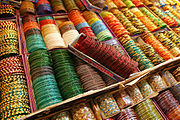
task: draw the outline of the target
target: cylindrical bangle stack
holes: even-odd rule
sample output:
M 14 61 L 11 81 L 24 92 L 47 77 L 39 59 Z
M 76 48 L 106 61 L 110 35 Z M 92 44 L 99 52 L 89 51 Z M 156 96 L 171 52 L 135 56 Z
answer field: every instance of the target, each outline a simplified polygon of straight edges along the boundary
M 172 28 L 175 33 L 180 36 L 180 27 L 176 27 L 178 28 Z
M 137 7 L 143 7 L 145 5 L 140 1 L 142 0 L 131 0 L 136 6 Z
M 58 28 L 56 25 L 54 18 L 50 16 L 43 16 L 45 17 L 40 17 L 39 20 L 40 27 L 42 34 L 42 35 L 44 39 L 45 44 L 48 49 L 59 48 L 61 47 L 62 48 L 66 47 L 63 39 L 62 38 Z
M 120 8 L 125 8 L 127 6 L 120 0 L 112 0 L 117 7 Z
M 174 43 L 169 39 L 162 33 L 156 33 L 155 36 L 166 48 L 170 51 L 172 55 L 176 57 L 180 56 L 180 50 L 176 45 L 175 43 Z
M 162 71 L 161 73 L 162 79 L 166 82 L 167 86 L 172 86 L 177 84 L 177 82 L 173 75 L 168 71 Z
M 20 10 L 20 14 L 23 16 L 30 14 L 35 14 L 36 12 L 34 4 L 30 1 L 23 1 L 21 4 Z
M 138 120 L 163 120 L 163 118 L 159 112 L 156 108 L 151 99 L 148 99 L 140 103 L 134 107 L 135 112 L 138 117 Z
M 52 9 L 48 0 L 37 0 L 39 1 L 35 4 L 37 12 L 38 15 L 51 14 L 53 13 Z
M 169 38 L 172 42 L 176 44 L 176 45 L 180 50 L 180 37 L 177 35 L 172 31 L 164 31 L 164 35 Z
M 65 43 L 65 44 L 67 48 L 70 42 L 71 44 L 71 40 L 72 41 L 80 34 L 78 32 L 71 21 L 66 21 L 64 22 L 58 26 L 59 29 L 63 39 Z
M 72 10 L 68 15 L 69 18 L 73 23 L 76 28 L 79 32 L 80 33 L 85 33 L 83 34 L 90 36 L 88 37 L 96 38 L 96 37 L 91 28 L 81 14 L 79 10 Z
M 21 57 L 10 57 L 0 61 L 0 75 L 1 89 L 0 87 L 1 92 L 0 111 L 0 116 L 2 119 L 6 119 L 15 120 L 19 118 L 23 117 L 28 114 L 30 114 L 30 110 L 28 92 L 27 83 L 24 71 L 24 69 Z
M 2 4 L 0 4 L 0 17 L 4 17 L 2 18 L 7 17 L 11 17 L 16 15 L 16 11 L 14 7 L 10 5 Z
M 105 0 L 106 2 L 106 6 L 107 6 L 109 11 L 113 9 L 118 9 L 118 8 L 114 3 L 112 0 Z
M 145 55 L 141 50 L 140 48 L 136 46 L 135 42 L 133 41 L 129 35 L 124 35 L 118 39 L 129 54 L 133 60 L 134 60 L 139 63 L 138 64 L 140 70 L 144 70 L 150 68 L 154 66 L 151 62 Z
M 67 12 L 65 8 L 62 0 L 50 0 L 52 8 L 53 8 L 54 13 L 62 13 Z
M 86 91 L 95 90 L 104 88 L 105 86 L 106 88 L 106 85 L 102 78 L 96 70 L 81 60 L 77 58 L 76 59 L 76 64 L 77 62 L 76 69 L 77 75 L 79 76 L 82 86 L 85 92 Z
M 23 18 L 23 25 L 24 33 L 26 40 L 26 47 L 29 53 L 32 52 L 33 52 L 40 49 L 47 49 L 44 42 L 43 38 L 41 34 L 39 26 L 36 20 L 36 17 L 32 15 L 29 15 Z
M 158 41 L 154 35 L 152 33 L 148 32 L 144 32 L 141 36 L 144 41 L 152 46 L 159 55 L 165 60 L 170 60 L 168 59 L 174 58 L 174 57 L 167 48 L 162 45 L 160 41 Z
M 80 81 L 75 71 L 75 67 L 74 67 L 71 55 L 68 51 L 67 49 L 60 49 L 51 52 L 51 57 L 53 62 L 53 66 L 55 74 L 56 79 L 58 83 L 58 85 L 60 89 L 60 91 L 64 99 L 67 99 L 83 93 L 83 89 L 82 89 Z
M 74 0 L 74 1 L 78 7 L 81 11 L 84 11 L 86 8 L 82 2 L 81 0 Z
M 105 6 L 105 1 L 103 0 L 89 0 L 92 4 L 100 8 L 104 8 Z
M 66 9 L 68 12 L 68 13 L 72 11 L 73 10 L 79 10 L 79 9 L 76 4 L 74 0 L 63 0 L 64 5 Z
M 128 78 L 130 74 L 137 72 L 137 63 L 131 59 L 125 56 L 122 56 L 113 46 L 106 44 L 102 42 L 96 41 L 96 40 L 91 38 L 87 36 L 81 36 L 78 41 L 74 46 L 77 49 L 87 55 L 91 57 L 97 61 L 111 70 L 125 78 Z
M 117 37 L 119 38 L 120 37 L 125 34 L 130 34 L 124 27 L 121 23 L 111 12 L 103 11 L 100 13 L 101 16 L 107 24 L 112 31 L 116 36 Z
M 84 17 L 88 23 L 91 27 L 93 31 L 97 37 L 97 38 L 99 41 L 103 41 L 108 40 L 113 38 L 113 37 L 110 32 L 104 24 L 102 20 L 100 20 L 96 14 L 97 13 L 95 13 L 91 11 L 84 11 L 83 14 Z
M 0 59 L 5 58 L 12 55 L 16 55 L 19 54 L 19 44 L 18 35 L 16 23 L 11 21 L 4 21 L 0 22 L 0 32 L 1 30 L 0 34 L 1 38 L 0 36 Z
M 62 98 L 58 88 L 57 83 L 55 79 L 51 65 L 51 61 L 48 52 L 45 50 L 38 50 L 30 54 L 29 58 L 30 70 L 33 85 L 34 95 L 35 93 L 36 104 L 38 109 L 41 109 L 54 104 L 58 103 L 62 101 Z
M 117 120 L 138 120 L 137 116 L 133 109 L 129 108 L 128 109 L 122 110 L 119 115 L 118 114 Z
M 180 15 L 179 12 L 178 12 L 173 8 L 169 5 L 167 5 L 163 6 L 164 11 L 165 10 L 168 10 L 175 16 L 179 19 L 180 19 Z
M 180 67 L 179 67 L 175 69 L 172 73 L 174 77 L 175 77 L 178 82 L 180 81 Z
M 113 9 L 112 12 L 120 21 L 126 29 L 127 30 L 129 31 L 131 35 L 135 35 L 141 33 L 139 29 L 135 28 L 130 21 L 126 18 L 122 12 L 117 9 Z
M 176 20 L 176 21 L 178 24 L 179 27 L 180 23 L 180 19 L 179 19 L 175 16 L 168 10 L 166 10 L 165 13 L 169 16 L 175 20 Z
M 132 8 L 136 7 L 131 0 L 122 0 L 126 5 L 126 7 L 130 9 L 131 8 Z

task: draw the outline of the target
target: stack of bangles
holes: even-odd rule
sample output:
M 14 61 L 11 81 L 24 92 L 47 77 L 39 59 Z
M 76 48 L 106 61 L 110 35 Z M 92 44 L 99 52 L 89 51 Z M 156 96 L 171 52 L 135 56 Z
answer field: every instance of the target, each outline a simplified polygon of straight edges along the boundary
M 63 0 L 64 5 L 66 9 L 68 12 L 68 13 L 72 11 L 73 10 L 79 10 L 79 9 L 76 4 L 74 0 Z
M 0 34 L 1 38 L 0 36 L 0 59 L 7 57 L 11 55 L 15 55 L 19 54 L 19 43 L 18 38 L 17 27 L 15 23 L 16 22 L 7 21 L 4 21 L 0 22 L 0 32 L 1 30 Z
M 168 38 L 174 43 L 175 43 L 178 48 L 180 49 L 180 37 L 177 35 L 172 31 L 164 31 L 164 35 Z
M 131 8 L 132 8 L 136 7 L 131 0 L 122 0 L 126 5 L 126 7 L 130 9 Z
M 15 120 L 19 118 L 23 117 L 28 114 L 30 114 L 29 98 L 28 91 L 27 83 L 24 71 L 24 69 L 21 57 L 10 57 L 0 61 L 0 74 L 1 80 L 0 78 L 1 85 L 1 89 L 0 87 L 1 95 L 0 93 L 1 98 L 0 105 L 0 118 L 2 118 L 4 120 L 6 119 Z
M 74 0 L 74 1 L 78 7 L 81 11 L 84 11 L 86 8 L 82 2 L 81 0 Z
M 62 0 L 50 0 L 52 8 L 53 8 L 55 14 L 56 13 L 62 13 L 67 12 L 65 8 Z
M 144 6 L 144 4 L 140 1 L 142 0 L 131 0 L 135 5 L 135 6 L 139 8 Z
M 172 28 L 175 33 L 180 36 L 180 27 L 176 27 L 178 28 Z
M 102 11 L 100 14 L 100 15 L 104 20 L 115 35 L 115 36 L 119 38 L 120 37 L 125 34 L 130 34 L 123 26 L 119 20 L 111 13 L 106 11 Z
M 110 32 L 104 24 L 102 20 L 96 15 L 97 14 L 91 11 L 84 11 L 83 14 L 84 17 L 88 23 L 91 27 L 93 31 L 97 37 L 97 38 L 99 41 L 103 41 L 108 40 L 113 38 L 113 37 Z
M 112 0 L 117 7 L 120 8 L 126 8 L 126 5 L 120 0 Z
M 65 43 L 66 47 L 68 47 L 68 44 L 72 42 L 71 41 L 75 39 L 79 34 L 75 27 L 74 28 L 74 24 L 70 21 L 66 21 L 64 22 L 58 26 L 59 29 L 63 39 Z
M 39 1 L 35 4 L 37 12 L 38 15 L 51 14 L 53 13 L 52 9 L 48 0 L 37 0 Z
M 122 110 L 119 115 L 118 114 L 117 120 L 138 120 L 137 116 L 133 109 L 129 108 L 128 109 Z
M 85 33 L 83 34 L 87 35 L 92 38 L 96 38 L 96 37 L 91 28 L 88 24 L 84 18 L 81 14 L 79 10 L 72 10 L 68 15 L 69 18 L 73 23 L 76 28 L 79 32 L 80 33 Z
M 129 10 L 127 9 L 129 8 L 125 8 L 121 9 L 121 11 L 124 15 L 125 16 L 127 17 L 130 22 L 131 20 L 132 25 L 141 31 L 141 33 L 145 31 L 149 31 L 148 30 L 142 22 Z
M 43 16 L 45 17 L 40 17 L 39 20 L 40 27 L 42 34 L 42 35 L 44 39 L 45 44 L 48 49 L 59 48 L 61 47 L 62 48 L 66 47 L 65 46 L 64 40 L 62 38 L 59 30 L 57 26 L 56 25 L 54 18 L 50 16 Z
M 36 13 L 34 4 L 30 1 L 23 1 L 21 4 L 20 10 L 20 14 L 23 16 L 27 15 L 28 14 L 35 14 Z
M 40 49 L 46 49 L 46 47 L 40 31 L 40 29 L 36 20 L 36 17 L 33 15 L 27 15 L 29 16 L 25 16 L 23 19 L 23 25 L 24 33 L 26 40 L 26 47 L 28 51 L 28 53 L 33 52 Z
M 13 9 L 13 6 L 4 4 L 0 4 L 0 17 L 4 17 L 2 18 L 6 17 L 10 17 L 15 16 L 16 12 L 14 7 Z
M 37 108 L 38 109 L 42 109 L 46 107 L 60 102 L 63 100 L 62 98 L 56 82 L 55 77 L 53 72 L 53 68 L 51 66 L 51 60 L 48 51 L 44 50 L 37 50 L 29 55 L 30 73 L 31 73 L 32 83 L 33 88 L 36 102 Z
M 91 4 L 94 4 L 92 5 L 96 6 L 100 8 L 104 8 L 105 6 L 105 1 L 103 0 L 89 0 Z
M 136 62 L 129 58 L 120 54 L 113 46 L 109 45 L 91 38 L 87 36 L 82 35 L 74 46 L 77 49 L 87 55 L 91 57 L 95 60 L 97 61 L 111 70 L 125 78 L 128 78 L 130 74 L 137 72 L 137 68 L 138 64 Z
M 170 17 L 174 19 L 178 24 L 179 27 L 180 25 L 180 19 L 179 19 L 168 10 L 166 10 L 165 13 Z

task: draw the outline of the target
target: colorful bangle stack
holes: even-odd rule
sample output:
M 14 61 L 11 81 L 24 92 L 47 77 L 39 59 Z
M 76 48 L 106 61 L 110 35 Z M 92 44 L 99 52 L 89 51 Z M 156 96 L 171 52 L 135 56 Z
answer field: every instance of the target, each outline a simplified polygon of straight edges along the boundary
M 96 37 L 91 28 L 81 14 L 79 10 L 72 10 L 68 15 L 69 18 L 73 23 L 76 28 L 80 33 L 85 33 L 83 34 L 90 36 L 88 37 L 96 38 Z
M 164 90 L 166 87 L 167 89 L 167 86 L 165 82 L 161 77 L 159 74 L 156 74 L 154 75 L 148 79 L 148 83 L 150 84 L 154 91 L 158 92 Z
M 143 96 L 140 91 L 137 85 L 135 83 L 133 86 L 129 86 L 126 90 L 130 96 L 131 100 L 132 100 L 133 104 L 136 104 L 142 101 L 143 100 Z
M 163 8 L 164 10 L 168 10 L 175 16 L 179 19 L 180 19 L 180 13 L 173 8 L 169 5 L 165 5 Z
M 133 109 L 129 108 L 128 109 L 122 110 L 119 115 L 118 114 L 117 120 L 138 120 L 137 116 Z
M 151 1 L 147 0 L 141 0 L 141 2 L 142 2 L 147 6 L 152 6 L 153 4 Z
M 118 81 L 115 80 L 107 75 L 102 73 L 101 75 L 107 86 L 109 86 L 118 82 Z
M 127 8 L 132 8 L 136 7 L 131 0 L 122 0 L 126 5 Z
M 39 1 L 35 4 L 37 12 L 38 15 L 51 14 L 53 13 L 52 9 L 48 0 L 37 0 Z
M 180 56 L 180 50 L 176 45 L 175 43 L 174 43 L 169 39 L 162 33 L 156 33 L 155 36 L 168 50 L 172 53 L 172 55 L 176 57 Z
M 149 32 L 144 32 L 141 36 L 144 41 L 152 46 L 159 55 L 165 60 L 169 60 L 170 59 L 175 57 L 169 52 L 171 51 L 167 51 L 169 50 L 160 43 L 162 42 L 159 42 L 153 34 Z
M 106 4 L 108 8 L 108 10 L 117 9 L 119 8 L 116 6 L 112 0 L 105 0 L 106 2 Z
M 166 10 L 165 13 L 166 14 L 170 17 L 174 19 L 178 24 L 179 27 L 180 25 L 180 19 L 179 19 L 175 16 L 168 10 Z
M 82 86 L 85 92 L 86 91 L 95 90 L 104 88 L 105 86 L 106 88 L 106 85 L 102 78 L 96 70 L 81 60 L 77 58 L 76 59 L 76 64 L 77 62 L 76 68 L 76 72 L 80 79 Z
M 180 101 L 180 84 L 177 84 L 177 85 L 170 88 L 171 93 L 172 93 L 176 100 L 178 100 L 179 103 Z
M 112 0 L 117 7 L 120 8 L 125 8 L 127 6 L 120 0 Z
M 95 60 L 97 61 L 111 70 L 125 78 L 128 78 L 130 74 L 137 72 L 137 63 L 131 59 L 125 56 L 123 56 L 118 52 L 117 51 L 113 46 L 106 44 L 102 42 L 96 41 L 96 40 L 91 38 L 87 36 L 81 36 L 77 42 L 74 46 L 77 49 L 87 55 L 91 57 Z
M 174 99 L 176 98 L 174 98 L 172 93 L 168 90 L 165 91 L 159 94 L 156 98 L 156 100 L 158 104 L 164 113 L 169 117 L 170 113 L 176 109 L 180 106 L 177 100 Z
M 151 87 L 146 80 L 143 80 L 137 83 L 138 88 L 139 86 L 140 91 L 145 99 L 146 98 L 147 98 L 155 94 L 155 92 L 153 91 Z
M 14 120 L 20 117 L 22 117 L 28 114 L 30 114 L 30 110 L 29 101 L 27 84 L 24 72 L 24 69 L 21 57 L 8 57 L 10 58 L 2 59 L 0 62 L 0 74 L 1 80 L 0 78 L 1 85 L 0 92 L 1 90 L 0 113 L 0 118 L 4 120 L 4 119 L 8 120 L 6 119 Z
M 114 94 L 113 95 L 117 103 L 119 108 L 122 109 L 123 109 L 132 105 L 132 101 L 130 97 L 125 90 L 120 90 L 122 91 L 119 91 Z
M 175 43 L 178 48 L 180 48 L 180 37 L 177 35 L 172 31 L 164 31 L 164 35 L 170 39 L 173 43 Z
M 129 35 L 124 35 L 118 39 L 121 43 L 125 49 L 131 57 L 131 58 L 137 62 L 138 62 L 138 65 L 140 70 L 144 70 L 150 68 L 154 66 L 149 59 L 148 59 L 140 48 L 136 46 L 135 42 L 133 41 Z
M 176 27 L 178 28 L 172 28 L 175 33 L 180 36 L 180 27 Z
M 173 75 L 168 71 L 162 71 L 161 73 L 162 79 L 166 82 L 167 86 L 172 86 L 177 84 L 177 82 Z
M 40 29 L 36 20 L 36 17 L 32 15 L 29 15 L 23 18 L 23 25 L 24 33 L 26 40 L 26 47 L 28 51 L 28 53 L 33 52 L 40 49 L 47 49 L 45 45 L 44 41 L 41 35 Z
M 6 17 L 10 17 L 15 16 L 16 12 L 16 11 L 13 6 L 10 5 L 0 4 L 0 17 L 4 17 L 2 18 Z
M 34 4 L 30 1 L 23 1 L 21 4 L 20 10 L 20 14 L 23 16 L 30 14 L 35 14 L 36 12 Z
M 176 26 L 179 24 L 172 18 L 168 16 L 164 13 L 163 12 L 163 11 L 155 6 L 150 7 L 150 9 L 158 16 L 168 25 L 171 27 Z
M 137 7 L 143 7 L 145 5 L 140 1 L 142 0 L 131 0 L 135 5 Z
M 97 38 L 99 41 L 103 41 L 108 40 L 113 38 L 113 37 L 110 32 L 104 24 L 102 20 L 100 19 L 98 19 L 100 18 L 96 15 L 97 14 L 91 11 L 84 11 L 83 14 L 84 17 L 88 23 L 91 27 L 93 31 L 97 37 Z
M 54 13 L 62 13 L 67 12 L 65 8 L 62 0 L 50 0 L 51 5 L 53 9 Z
M 122 11 L 120 12 L 124 12 L 122 13 L 127 17 L 130 22 L 131 20 L 131 22 L 133 25 L 134 26 L 138 29 L 139 29 L 141 33 L 145 31 L 149 31 L 148 30 L 142 22 L 129 10 L 127 9 L 129 8 L 124 8 L 120 10 Z
M 51 52 L 52 62 L 53 60 L 53 66 L 55 74 L 56 79 L 62 95 L 64 99 L 67 99 L 83 93 L 83 89 L 82 89 L 80 81 L 75 71 L 75 67 L 74 67 L 71 55 L 68 51 L 69 50 L 63 49 L 59 49 L 61 50 L 56 50 Z
M 163 58 L 157 53 L 151 45 L 144 43 L 146 44 L 140 45 L 140 47 L 143 52 L 147 57 L 148 58 L 149 58 L 154 65 L 157 65 L 164 62 Z
M 150 32 L 153 32 L 159 29 L 159 27 L 158 27 L 147 17 L 137 8 L 134 8 L 130 10 L 143 24 L 148 28 Z
M 68 12 L 69 13 L 73 10 L 79 10 L 79 9 L 76 4 L 74 0 L 63 0 L 64 5 L 66 9 Z
M 172 74 L 173 74 L 173 75 L 179 83 L 180 79 L 180 67 L 179 67 L 175 69 Z
M 70 42 L 71 44 L 71 40 L 72 42 L 78 35 L 79 37 L 79 33 L 78 32 L 71 21 L 66 21 L 64 22 L 58 26 L 59 29 L 61 33 L 63 39 L 65 43 L 65 44 L 67 48 Z
M 105 6 L 105 1 L 103 0 L 89 0 L 90 2 L 91 3 L 96 6 L 100 8 L 104 8 Z
M 138 117 L 138 120 L 163 120 L 163 118 L 156 108 L 151 99 L 148 99 L 140 103 L 134 107 L 135 112 Z
M 125 34 L 130 34 L 123 26 L 117 18 L 111 13 L 106 11 L 102 11 L 100 14 L 101 16 L 107 24 L 112 31 L 116 36 L 117 37 L 119 38 L 120 37 Z
M 99 98 L 96 98 L 96 101 L 99 107 L 102 114 L 103 118 L 109 118 L 114 116 L 118 114 L 119 112 L 120 114 L 120 109 L 119 109 L 117 104 L 114 98 L 111 94 L 107 94 L 103 95 L 97 97 Z
M 60 48 L 61 46 L 62 48 L 66 47 L 64 41 L 61 36 L 60 32 L 57 26 L 56 25 L 54 18 L 50 16 L 43 16 L 45 17 L 40 17 L 39 20 L 40 27 L 41 29 L 42 35 L 44 39 L 45 44 L 48 49 Z
M 0 32 L 1 30 L 0 34 L 1 38 L 0 36 L 0 59 L 5 58 L 12 55 L 16 55 L 19 54 L 19 43 L 18 36 L 17 27 L 15 23 L 16 22 L 7 21 L 4 21 L 0 22 Z
M 58 103 L 62 101 L 62 98 L 57 85 L 53 71 L 51 65 L 51 61 L 49 57 L 48 52 L 45 50 L 37 50 L 29 55 L 29 59 L 31 78 L 32 78 L 33 88 L 35 96 L 37 108 L 40 109 L 44 108 L 51 105 Z
M 81 103 L 77 105 L 75 105 L 73 106 L 71 111 L 72 113 L 73 120 L 96 120 L 96 118 L 89 104 L 87 103 L 83 103 L 85 102 Z
M 157 27 L 161 28 L 165 28 L 167 26 L 163 21 L 156 17 L 148 10 L 144 7 L 142 7 L 138 9 L 151 20 Z
M 129 33 L 130 31 L 130 35 L 134 35 L 139 34 L 141 33 L 139 29 L 135 28 L 130 21 L 126 18 L 122 12 L 117 9 L 113 9 L 112 12 L 118 19 L 123 25 L 126 29 L 126 31 L 127 29 Z
M 82 2 L 81 0 L 74 0 L 74 1 L 78 7 L 81 11 L 84 11 L 86 8 Z
M 69 112 L 67 111 L 63 111 L 65 112 L 61 112 L 52 117 L 50 120 L 72 120 Z

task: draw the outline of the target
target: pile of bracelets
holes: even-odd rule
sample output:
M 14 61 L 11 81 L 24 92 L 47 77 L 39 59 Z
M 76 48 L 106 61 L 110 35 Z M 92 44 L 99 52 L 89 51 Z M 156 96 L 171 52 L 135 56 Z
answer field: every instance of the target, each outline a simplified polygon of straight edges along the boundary
M 79 10 L 79 9 L 76 4 L 74 0 L 63 0 L 64 5 L 66 9 L 68 12 L 69 13 L 73 10 Z
M 170 90 L 176 100 L 178 100 L 179 103 L 180 101 L 180 84 L 178 84 L 170 88 Z
M 112 0 L 117 7 L 120 8 L 126 8 L 126 5 L 120 0 Z
M 0 3 L 0 17 L 11 17 L 16 15 L 16 11 L 14 7 L 13 6 Z
M 56 83 L 55 77 L 53 73 L 53 70 L 51 66 L 51 60 L 49 55 L 47 51 L 45 50 L 36 50 L 36 51 L 30 54 L 29 57 L 30 70 L 32 82 L 34 84 L 32 84 L 34 92 L 36 103 L 37 109 L 41 109 L 46 107 L 60 102 L 63 100 L 61 96 L 60 92 L 58 88 L 57 81 Z
M 175 27 L 177 28 L 172 28 L 172 29 L 176 34 L 180 36 L 180 27 Z
M 173 75 L 179 83 L 180 79 L 180 67 L 176 68 L 173 72 Z
M 53 9 L 54 13 L 62 13 L 67 12 L 65 8 L 62 0 L 50 0 L 51 5 Z
M 178 24 L 179 27 L 180 24 L 180 20 L 175 16 L 168 10 L 166 10 L 165 13 L 166 14 L 175 20 Z
M 124 27 L 121 23 L 111 12 L 103 11 L 100 13 L 100 15 L 107 24 L 112 31 L 115 35 L 115 36 L 119 38 L 120 37 L 125 34 L 130 34 Z
M 96 15 L 97 14 L 91 11 L 85 11 L 84 10 L 83 15 L 87 22 L 91 27 L 93 31 L 97 37 L 97 38 L 99 41 L 103 41 L 108 40 L 113 38 L 113 37 L 110 32 L 104 24 L 102 20 Z
M 169 10 L 173 15 L 179 19 L 180 19 L 180 14 L 173 8 L 169 5 L 165 5 L 164 7 L 163 5 L 163 10 Z
M 162 45 L 160 41 L 158 41 L 154 35 L 152 33 L 148 32 L 144 32 L 141 36 L 144 41 L 152 46 L 159 55 L 165 60 L 170 60 L 168 59 L 174 58 L 174 57 L 167 48 Z
M 78 7 L 81 11 L 84 11 L 86 8 L 82 2 L 81 0 L 74 0 L 74 1 Z
M 30 1 L 23 1 L 21 4 L 20 11 L 20 13 L 23 17 L 24 16 L 28 14 L 35 14 L 36 12 L 34 4 Z
M 83 87 L 82 89 L 80 81 L 76 73 L 74 65 L 72 59 L 71 55 L 68 51 L 67 49 L 58 49 L 60 50 L 55 50 L 51 52 L 51 56 L 53 63 L 53 67 L 56 79 L 58 83 L 59 88 L 62 95 L 63 99 L 67 99 L 78 95 L 83 93 Z
M 134 41 L 133 41 L 129 35 L 124 35 L 118 39 L 123 46 L 129 54 L 133 60 L 134 60 L 139 63 L 138 64 L 140 70 L 144 70 L 150 68 L 154 66 L 151 62 L 146 56 L 141 49 L 137 46 L 136 45 Z
M 126 5 L 127 8 L 132 8 L 136 7 L 134 3 L 133 5 L 133 2 L 130 0 L 122 0 Z
M 41 17 L 37 20 L 39 20 L 40 27 L 42 34 L 42 35 L 44 39 L 45 44 L 48 49 L 50 49 L 62 47 L 64 48 L 65 46 L 64 40 L 62 38 L 58 28 L 56 25 L 54 18 L 50 16 L 43 16 L 45 17 Z
M 22 59 L 21 57 L 10 57 L 8 58 L 2 59 L 0 62 L 0 81 L 1 85 L 0 92 L 1 90 L 0 113 L 0 117 L 4 120 L 10 119 L 11 120 L 15 120 L 24 116 L 31 113 L 30 112 L 29 100 L 27 84 L 23 66 Z
M 100 8 L 104 8 L 105 6 L 105 1 L 103 0 L 89 0 L 91 4 L 94 4 L 92 5 L 96 6 Z
M 126 18 L 122 12 L 117 9 L 113 9 L 112 12 L 119 20 L 123 25 L 126 29 L 126 31 L 127 29 L 129 33 L 130 31 L 130 35 L 134 35 L 139 34 L 142 32 L 140 30 L 133 26 L 131 22 Z
M 154 119 L 159 120 L 163 120 L 162 116 L 161 115 L 156 108 L 151 99 L 148 99 L 140 103 L 134 107 L 134 110 L 138 118 L 138 120 L 145 120 L 147 119 L 152 120 Z
M 174 43 L 175 43 L 178 48 L 180 49 L 180 37 L 177 35 L 172 31 L 164 31 L 164 35 L 168 38 Z
M 84 18 L 81 14 L 79 10 L 72 10 L 68 15 L 69 18 L 73 23 L 76 28 L 79 32 L 80 33 L 85 33 L 83 34 L 90 36 L 88 37 L 96 38 L 96 37 L 91 28 L 88 24 Z
M 68 47 L 68 44 L 72 42 L 70 41 L 72 41 L 80 34 L 78 32 L 71 21 L 66 21 L 64 22 L 58 26 L 59 29 L 63 39 L 65 43 L 66 47 Z
M 125 78 L 128 78 L 130 74 L 137 72 L 137 66 L 138 66 L 137 62 L 134 61 L 128 57 L 122 55 L 112 46 L 96 40 L 87 36 L 83 36 L 85 35 L 81 36 L 77 42 L 74 46 L 74 48 L 75 48 L 87 55 L 91 57 L 95 60 L 97 61 L 111 70 Z
M 37 13 L 38 15 L 51 14 L 53 13 L 51 6 L 48 0 L 37 0 L 39 1 L 35 4 Z
M 131 0 L 135 5 L 137 7 L 143 7 L 145 5 L 140 1 L 142 0 Z
M 44 42 L 43 38 L 41 34 L 40 29 L 35 16 L 33 15 L 30 15 L 23 17 L 23 27 L 24 33 L 26 40 L 26 46 L 28 53 L 30 53 L 40 49 L 47 49 Z
M 118 9 L 118 8 L 114 3 L 112 0 L 106 0 L 106 6 L 107 6 L 109 11 L 111 11 L 113 9 Z
M 16 55 L 19 54 L 19 44 L 18 35 L 16 23 L 12 21 L 1 21 L 0 24 L 0 37 L 1 35 L 0 40 L 0 59 L 5 58 L 12 55 Z
M 96 70 L 92 67 L 81 60 L 77 58 L 76 59 L 76 72 L 80 79 L 82 86 L 84 90 L 84 91 L 88 91 L 92 90 L 101 89 L 105 87 L 106 87 L 106 85 L 102 78 Z
M 119 115 L 118 114 L 117 120 L 138 120 L 137 116 L 133 109 L 129 108 L 128 109 L 122 110 Z

